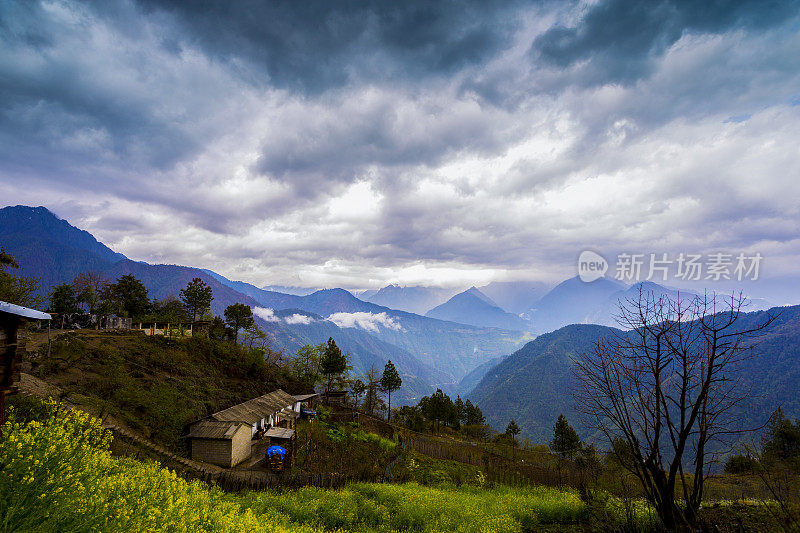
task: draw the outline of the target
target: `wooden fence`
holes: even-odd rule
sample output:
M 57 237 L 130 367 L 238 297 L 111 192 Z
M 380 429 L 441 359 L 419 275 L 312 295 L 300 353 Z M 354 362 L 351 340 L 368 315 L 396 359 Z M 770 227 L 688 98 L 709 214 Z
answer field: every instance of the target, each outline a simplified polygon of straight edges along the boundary
M 203 479 L 210 483 L 214 483 L 224 490 L 229 491 L 254 490 L 283 490 L 294 489 L 307 486 L 311 486 L 328 489 L 340 488 L 350 483 L 361 482 L 382 482 L 386 479 L 382 476 L 370 476 L 366 478 L 356 475 L 352 475 L 328 473 L 323 474 L 293 473 L 288 472 L 279 474 L 269 472 L 228 470 L 220 473 L 207 475 Z

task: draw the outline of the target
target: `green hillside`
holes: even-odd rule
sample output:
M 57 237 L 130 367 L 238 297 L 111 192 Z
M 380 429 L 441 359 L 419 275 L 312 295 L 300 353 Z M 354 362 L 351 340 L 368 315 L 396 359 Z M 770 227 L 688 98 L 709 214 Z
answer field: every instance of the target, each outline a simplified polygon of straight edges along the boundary
M 512 417 L 519 423 L 523 434 L 536 442 L 547 442 L 558 414 L 563 413 L 585 437 L 570 394 L 573 384 L 571 358 L 592 348 L 596 341 L 619 331 L 605 326 L 575 324 L 541 336 L 530 342 L 489 371 L 468 397 L 486 413 L 487 421 L 497 429 L 502 429 Z M 750 389 L 750 400 L 735 413 L 743 418 L 743 423 L 752 427 L 761 426 L 778 406 L 782 406 L 788 417 L 800 416 L 800 340 L 800 305 L 769 310 L 779 316 L 760 336 L 752 357 L 741 363 L 742 387 Z M 741 328 L 753 327 L 765 320 L 766 312 L 760 311 L 743 314 L 738 323 Z
M 148 437 L 170 448 L 180 448 L 187 424 L 209 414 L 279 388 L 295 394 L 309 391 L 285 371 L 267 364 L 261 355 L 227 343 L 199 337 L 174 340 L 158 336 L 110 332 L 80 331 L 59 336 L 52 344 L 49 356 L 41 333 L 34 341 L 42 343 L 37 352 L 28 352 L 24 358 L 30 362 L 32 374 L 60 388 L 69 402 L 82 406 L 96 413 L 109 414 Z

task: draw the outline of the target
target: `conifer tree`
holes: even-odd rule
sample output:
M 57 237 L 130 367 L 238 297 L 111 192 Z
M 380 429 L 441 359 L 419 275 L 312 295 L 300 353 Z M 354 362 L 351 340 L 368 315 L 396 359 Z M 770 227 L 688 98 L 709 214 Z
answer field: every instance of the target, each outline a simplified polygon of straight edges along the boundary
M 347 369 L 348 359 L 341 351 L 332 338 L 329 338 L 326 345 L 320 361 L 320 368 L 321 372 L 327 379 L 327 386 L 326 390 L 330 391 L 331 386 L 334 376 L 344 373 Z
M 210 309 L 210 305 L 213 298 L 213 293 L 212 288 L 205 283 L 201 278 L 197 277 L 188 283 L 186 287 L 180 291 L 180 298 L 184 305 L 193 322 L 200 317 Z
M 580 449 L 581 443 L 578 434 L 569 424 L 563 414 L 560 414 L 554 427 L 554 436 L 550 444 L 550 449 L 562 458 L 567 458 L 572 459 Z
M 402 380 L 390 359 L 385 366 L 380 382 L 382 388 L 388 395 L 388 420 L 391 421 L 391 393 L 399 389 L 402 384 Z

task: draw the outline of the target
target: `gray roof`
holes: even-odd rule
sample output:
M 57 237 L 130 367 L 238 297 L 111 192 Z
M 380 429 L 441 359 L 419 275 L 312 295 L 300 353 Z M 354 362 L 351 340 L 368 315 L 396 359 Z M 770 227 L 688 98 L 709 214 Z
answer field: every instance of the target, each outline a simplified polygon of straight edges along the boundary
M 279 428 L 271 428 L 265 432 L 265 437 L 285 439 L 290 439 L 294 436 L 295 432 L 293 429 Z
M 212 420 L 203 420 L 193 425 L 190 432 L 186 437 L 190 438 L 217 439 L 231 440 L 240 427 L 245 427 L 248 425 L 240 422 L 224 422 Z
M 251 425 L 280 411 L 286 407 L 292 406 L 297 400 L 292 396 L 282 390 L 279 389 L 275 391 L 231 407 L 213 414 L 209 417 L 218 421 L 237 421 L 246 423 Z
M 313 394 L 294 395 L 294 398 L 298 401 L 303 401 L 307 400 L 311 398 L 317 397 L 320 395 L 317 393 L 311 393 Z
M 285 420 L 289 420 L 295 418 L 299 418 L 301 414 L 297 412 L 289 409 L 285 409 L 278 413 L 278 417 Z
M 26 318 L 48 320 L 52 318 L 49 314 L 36 310 L 2 301 L 0 301 L 0 312 L 3 312 Z

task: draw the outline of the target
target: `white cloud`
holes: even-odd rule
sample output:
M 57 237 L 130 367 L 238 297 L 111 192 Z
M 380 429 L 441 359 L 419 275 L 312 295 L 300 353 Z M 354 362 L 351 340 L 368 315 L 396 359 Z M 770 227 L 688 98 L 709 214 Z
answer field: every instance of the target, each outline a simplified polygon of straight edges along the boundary
M 274 314 L 274 310 L 269 308 L 256 307 L 252 310 L 254 314 L 262 319 L 267 322 L 277 322 L 281 319 Z
M 335 323 L 338 327 L 345 328 L 359 328 L 367 331 L 378 332 L 380 327 L 397 331 L 401 331 L 403 329 L 398 320 L 389 316 L 384 312 L 375 314 L 370 312 L 366 312 L 346 313 L 342 312 L 330 315 L 327 319 Z
M 307 325 L 314 321 L 314 320 L 311 316 L 298 314 L 294 314 L 287 317 L 283 320 L 288 324 L 293 325 Z

